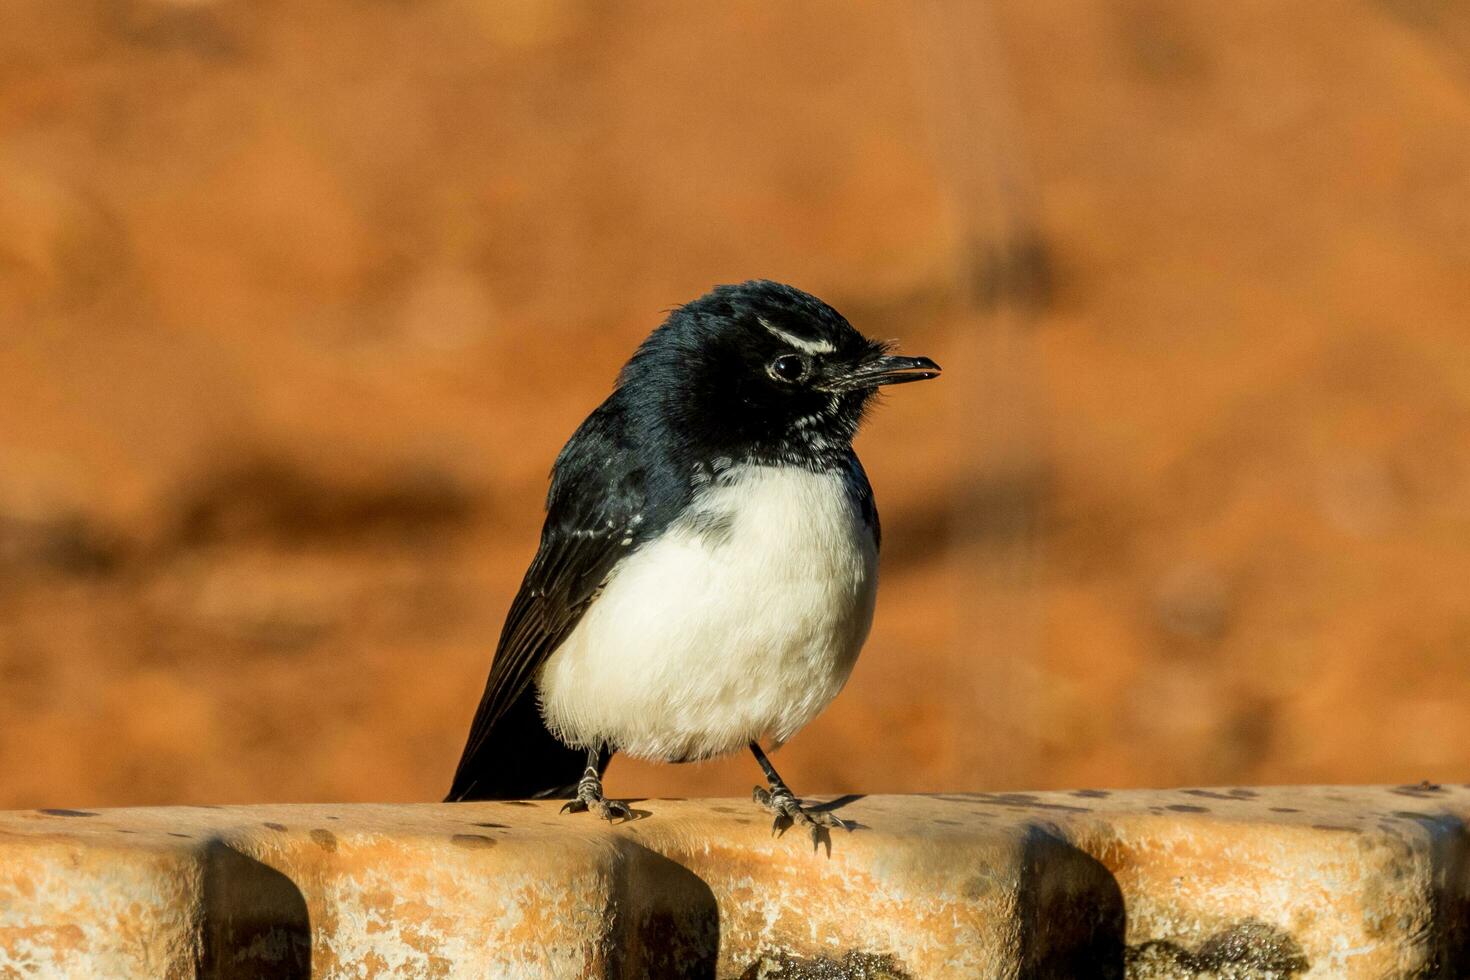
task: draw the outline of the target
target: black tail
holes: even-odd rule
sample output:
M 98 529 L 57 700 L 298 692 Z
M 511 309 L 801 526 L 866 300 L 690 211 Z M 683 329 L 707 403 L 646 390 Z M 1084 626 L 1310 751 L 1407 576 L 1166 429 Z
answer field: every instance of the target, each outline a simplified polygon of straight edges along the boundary
M 468 743 L 460 761 L 446 802 L 538 798 L 571 798 L 587 765 L 587 751 L 568 747 L 555 738 L 545 725 L 540 713 L 534 688 L 530 688 L 499 718 L 478 747 L 472 750 Z M 599 775 L 606 769 L 612 753 L 605 749 L 599 754 L 598 767 Z M 480 726 L 471 726 L 472 733 Z

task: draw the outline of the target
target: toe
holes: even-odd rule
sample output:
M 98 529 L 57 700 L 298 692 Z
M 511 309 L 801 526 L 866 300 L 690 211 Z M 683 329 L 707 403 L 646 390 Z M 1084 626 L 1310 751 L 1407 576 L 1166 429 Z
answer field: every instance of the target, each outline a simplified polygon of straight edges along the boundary
M 590 807 L 601 818 L 611 823 L 620 820 L 626 820 L 631 818 L 631 811 L 623 802 L 602 798 L 590 801 Z

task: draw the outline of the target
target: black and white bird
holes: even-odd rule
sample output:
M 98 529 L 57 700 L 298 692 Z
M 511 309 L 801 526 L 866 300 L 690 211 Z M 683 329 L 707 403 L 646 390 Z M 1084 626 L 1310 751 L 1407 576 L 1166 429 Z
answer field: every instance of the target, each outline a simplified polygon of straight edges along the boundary
M 567 809 L 628 818 L 627 805 L 604 797 L 600 778 L 614 752 L 665 762 L 696 762 L 749 747 L 769 781 L 754 797 L 774 813 L 776 832 L 801 821 L 817 839 L 822 827 L 843 825 L 829 813 L 810 810 L 785 786 L 759 744 L 778 747 L 819 714 L 844 686 L 867 636 L 874 611 L 880 531 L 872 490 L 851 442 L 878 387 L 937 377 L 940 368 L 926 357 L 891 356 L 888 346 L 865 338 L 828 304 L 795 288 L 767 280 L 722 286 L 671 313 L 623 367 L 613 393 L 583 422 L 555 459 L 540 545 L 505 621 L 487 683 L 448 797 L 450 801 L 571 796 Z

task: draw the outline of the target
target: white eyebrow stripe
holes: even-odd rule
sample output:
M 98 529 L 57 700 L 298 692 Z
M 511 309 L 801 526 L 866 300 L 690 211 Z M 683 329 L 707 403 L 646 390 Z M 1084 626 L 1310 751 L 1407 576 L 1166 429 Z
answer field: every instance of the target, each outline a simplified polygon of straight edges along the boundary
M 794 335 L 774 325 L 765 319 L 757 317 L 759 324 L 776 336 L 797 349 L 812 354 L 834 353 L 835 347 L 830 342 L 822 340 L 808 340 Z

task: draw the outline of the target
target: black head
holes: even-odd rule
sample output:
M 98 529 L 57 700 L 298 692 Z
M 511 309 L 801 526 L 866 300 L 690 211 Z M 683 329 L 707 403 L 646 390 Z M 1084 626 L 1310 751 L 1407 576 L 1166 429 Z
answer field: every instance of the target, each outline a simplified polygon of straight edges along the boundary
M 890 356 L 887 345 L 865 338 L 831 307 L 803 291 L 774 282 L 759 280 L 721 287 L 678 309 L 645 342 L 624 370 L 619 386 L 641 400 L 651 399 L 672 436 L 696 455 L 825 466 L 845 455 L 872 395 L 879 387 L 936 377 L 940 368 L 927 358 Z

